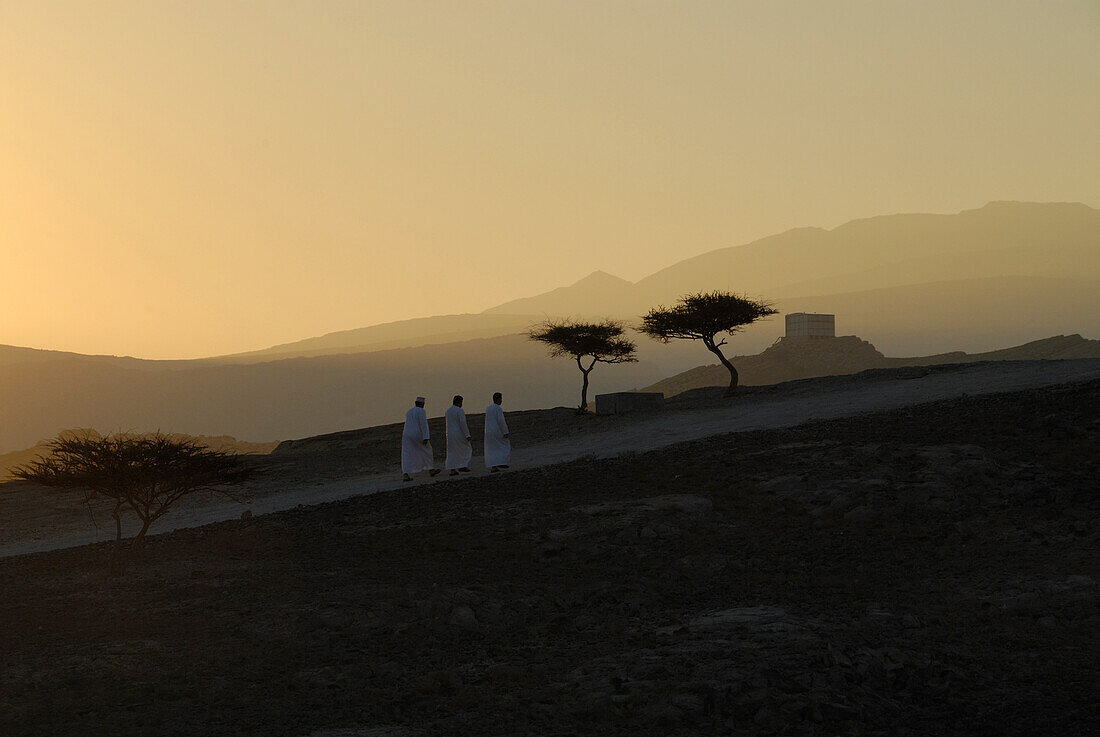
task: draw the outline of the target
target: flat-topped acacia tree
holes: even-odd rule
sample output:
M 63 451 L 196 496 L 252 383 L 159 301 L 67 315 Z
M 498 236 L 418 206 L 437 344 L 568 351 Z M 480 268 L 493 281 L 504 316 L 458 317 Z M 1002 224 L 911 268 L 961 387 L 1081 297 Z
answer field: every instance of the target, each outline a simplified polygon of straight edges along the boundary
M 116 544 L 122 545 L 121 515 L 126 509 L 131 511 L 140 519 L 141 527 L 132 544 L 133 548 L 140 545 L 151 525 L 183 497 L 205 490 L 226 493 L 226 487 L 239 485 L 252 476 L 251 469 L 243 465 L 235 454 L 207 448 L 190 439 L 177 439 L 159 432 L 146 435 L 119 433 L 103 437 L 93 431 L 61 434 L 47 445 L 48 455 L 11 470 L 14 477 L 49 487 L 83 490 L 86 503 L 98 497 L 112 502 L 111 516 L 115 522 Z
M 611 320 L 591 323 L 566 320 L 557 321 L 551 320 L 533 326 L 528 333 L 529 339 L 549 345 L 551 357 L 570 357 L 574 359 L 583 377 L 579 412 L 587 412 L 587 394 L 589 386 L 589 375 L 597 363 L 617 364 L 637 362 L 634 342 L 625 337 L 625 327 L 622 322 Z
M 660 306 L 651 310 L 643 317 L 640 332 L 662 342 L 674 339 L 700 340 L 708 350 L 715 354 L 730 373 L 730 383 L 725 396 L 732 396 L 736 391 L 739 379 L 737 370 L 724 355 L 721 349 L 726 343 L 725 338 L 717 339 L 722 332 L 731 336 L 757 320 L 778 313 L 767 303 L 728 292 L 714 291 L 686 295 L 670 307 Z

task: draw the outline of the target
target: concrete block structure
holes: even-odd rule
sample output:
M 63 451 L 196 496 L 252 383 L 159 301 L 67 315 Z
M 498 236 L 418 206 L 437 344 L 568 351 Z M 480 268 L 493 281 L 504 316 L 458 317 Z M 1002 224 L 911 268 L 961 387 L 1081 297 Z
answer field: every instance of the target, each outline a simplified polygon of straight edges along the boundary
M 619 392 L 614 393 L 595 395 L 596 414 L 620 414 L 626 412 L 638 410 L 653 410 L 663 408 L 664 394 L 660 393 Z
M 785 316 L 785 323 L 786 337 L 835 337 L 835 315 L 819 313 L 790 313 Z

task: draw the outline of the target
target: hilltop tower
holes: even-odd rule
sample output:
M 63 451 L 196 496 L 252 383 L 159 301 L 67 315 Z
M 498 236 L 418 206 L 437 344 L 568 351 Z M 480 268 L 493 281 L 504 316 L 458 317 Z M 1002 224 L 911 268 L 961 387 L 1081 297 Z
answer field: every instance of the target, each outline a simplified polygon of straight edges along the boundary
M 819 313 L 790 313 L 785 316 L 785 337 L 835 337 L 835 315 Z

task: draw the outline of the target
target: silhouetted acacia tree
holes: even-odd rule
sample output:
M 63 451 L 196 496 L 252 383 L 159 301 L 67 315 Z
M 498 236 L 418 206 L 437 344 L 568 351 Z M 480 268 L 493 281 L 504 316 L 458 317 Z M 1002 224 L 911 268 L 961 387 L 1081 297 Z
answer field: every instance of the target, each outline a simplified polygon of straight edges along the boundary
M 11 475 L 43 486 L 83 490 L 86 504 L 98 496 L 113 503 L 111 514 L 116 526 L 116 543 L 121 544 L 122 536 L 121 514 L 128 508 L 140 519 L 142 527 L 131 544 L 136 547 L 142 542 L 151 525 L 183 497 L 201 491 L 217 491 L 228 494 L 226 487 L 241 484 L 252 475 L 252 469 L 244 466 L 235 454 L 207 448 L 190 439 L 175 439 L 161 433 L 142 435 L 119 433 L 104 437 L 92 432 L 61 434 L 47 445 L 49 455 L 14 469 Z
M 625 329 L 623 323 L 611 320 L 593 323 L 575 322 L 568 320 L 554 321 L 550 320 L 532 327 L 528 332 L 529 339 L 547 344 L 552 357 L 568 356 L 574 358 L 583 377 L 579 412 L 587 411 L 587 393 L 589 386 L 589 375 L 597 363 L 617 364 L 637 362 L 634 342 L 624 337 Z
M 731 335 L 757 320 L 778 313 L 767 303 L 726 292 L 715 291 L 686 295 L 671 307 L 660 306 L 651 310 L 643 317 L 639 331 L 662 342 L 674 339 L 701 340 L 707 349 L 714 353 L 730 373 L 730 383 L 725 396 L 733 396 L 738 383 L 738 372 L 721 350 L 721 346 L 726 345 L 726 339 L 717 340 L 717 336 L 722 333 Z

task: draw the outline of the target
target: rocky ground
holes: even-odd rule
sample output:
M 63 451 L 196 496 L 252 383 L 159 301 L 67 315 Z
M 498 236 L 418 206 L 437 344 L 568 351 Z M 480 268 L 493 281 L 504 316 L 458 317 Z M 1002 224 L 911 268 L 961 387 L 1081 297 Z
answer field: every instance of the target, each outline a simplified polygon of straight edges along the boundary
M 1100 731 L 1096 686 L 1100 681 L 1100 495 L 1100 381 L 1017 393 L 973 397 L 785 429 L 718 436 L 652 452 L 404 489 L 150 538 L 140 558 L 109 576 L 110 544 L 0 560 L 0 735 L 417 735 L 730 734 L 1085 734 Z

